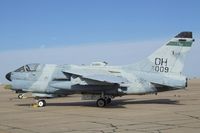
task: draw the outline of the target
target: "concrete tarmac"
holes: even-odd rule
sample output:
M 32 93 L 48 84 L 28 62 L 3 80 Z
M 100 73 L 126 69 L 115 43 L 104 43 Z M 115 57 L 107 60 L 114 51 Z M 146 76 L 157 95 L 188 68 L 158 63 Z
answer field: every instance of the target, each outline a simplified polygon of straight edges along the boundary
M 79 133 L 112 133 L 116 132 L 131 133 L 200 133 L 200 80 L 189 80 L 189 86 L 186 90 L 182 90 L 160 93 L 157 95 L 147 95 L 135 96 L 133 95 L 116 98 L 111 104 L 104 108 L 97 108 L 94 101 L 81 101 L 79 94 L 63 98 L 51 99 L 47 99 L 47 106 L 42 108 L 34 107 L 30 105 L 35 101 L 30 98 L 21 100 L 17 98 L 17 94 L 9 90 L 5 90 L 1 85 L 0 90 L 0 133 L 66 133 L 70 132 Z

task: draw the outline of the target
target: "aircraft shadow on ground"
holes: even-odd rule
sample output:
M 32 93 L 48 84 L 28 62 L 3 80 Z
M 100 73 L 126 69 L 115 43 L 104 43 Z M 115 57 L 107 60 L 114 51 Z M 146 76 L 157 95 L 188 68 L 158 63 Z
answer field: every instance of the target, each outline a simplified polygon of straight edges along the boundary
M 125 105 L 132 104 L 160 104 L 177 105 L 183 105 L 181 104 L 180 104 L 178 100 L 164 99 L 160 99 L 144 100 L 135 100 L 134 102 L 134 99 L 120 99 L 118 100 L 113 100 L 111 104 L 108 105 L 104 108 L 125 108 L 124 104 Z M 92 107 L 96 107 L 96 102 L 94 101 L 90 101 L 84 102 L 86 101 L 78 102 L 74 102 L 58 103 L 48 103 L 48 100 L 47 102 L 47 106 L 81 106 Z M 30 106 L 30 104 L 16 104 L 19 106 Z

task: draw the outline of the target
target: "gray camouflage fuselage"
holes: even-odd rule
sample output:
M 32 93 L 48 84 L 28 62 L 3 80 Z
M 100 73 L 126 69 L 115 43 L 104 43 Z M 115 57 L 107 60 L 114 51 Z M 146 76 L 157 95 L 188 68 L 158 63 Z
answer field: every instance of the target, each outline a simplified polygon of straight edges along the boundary
M 144 60 L 132 65 L 120 66 L 110 66 L 103 62 L 95 62 L 90 65 L 64 65 L 42 64 L 31 64 L 23 66 L 16 70 L 7 74 L 6 78 L 11 81 L 12 89 L 18 92 L 32 92 L 34 96 L 41 97 L 52 97 L 63 96 L 72 94 L 77 93 L 83 94 L 98 95 L 101 97 L 102 94 L 114 97 L 129 94 L 143 94 L 154 93 L 173 90 L 180 89 L 184 89 L 187 85 L 187 79 L 182 73 L 185 57 L 191 47 L 194 40 L 191 32 L 182 32 L 169 41 L 166 45 L 164 45 Z

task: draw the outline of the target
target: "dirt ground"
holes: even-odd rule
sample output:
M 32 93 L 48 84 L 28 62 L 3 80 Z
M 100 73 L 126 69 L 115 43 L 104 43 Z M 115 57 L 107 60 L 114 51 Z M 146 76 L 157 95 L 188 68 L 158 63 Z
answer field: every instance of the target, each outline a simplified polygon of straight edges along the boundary
M 110 133 L 114 132 L 147 133 L 198 133 L 200 132 L 200 79 L 189 80 L 189 86 L 186 90 L 182 90 L 160 93 L 157 95 L 149 95 L 135 96 L 133 95 L 116 98 L 111 104 L 104 108 L 97 108 L 94 101 L 81 101 L 80 95 L 75 95 L 63 98 L 51 99 L 47 99 L 47 106 L 42 108 L 34 107 L 30 105 L 35 101 L 30 98 L 21 100 L 17 98 L 17 94 L 9 90 L 5 90 L 1 85 L 0 90 L 0 133 L 65 133 L 69 132 L 80 133 Z

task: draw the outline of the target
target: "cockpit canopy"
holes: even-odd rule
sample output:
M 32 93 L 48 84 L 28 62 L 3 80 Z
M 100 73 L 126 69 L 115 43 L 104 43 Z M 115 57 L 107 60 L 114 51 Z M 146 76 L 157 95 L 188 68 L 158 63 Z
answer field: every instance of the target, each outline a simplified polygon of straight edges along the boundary
M 21 67 L 14 71 L 17 72 L 34 72 L 38 69 L 36 68 L 40 65 L 37 63 L 33 64 L 29 64 Z

